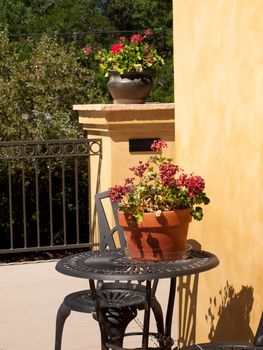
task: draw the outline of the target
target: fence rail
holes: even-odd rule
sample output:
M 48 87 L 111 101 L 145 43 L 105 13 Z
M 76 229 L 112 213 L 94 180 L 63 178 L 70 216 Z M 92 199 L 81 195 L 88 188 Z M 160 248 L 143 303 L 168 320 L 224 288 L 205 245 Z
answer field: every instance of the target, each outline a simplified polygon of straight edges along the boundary
M 90 198 L 89 174 L 90 170 L 90 158 L 95 156 L 101 159 L 102 153 L 101 139 L 79 140 L 55 140 L 8 142 L 0 142 L 0 254 L 12 253 L 17 252 L 86 247 L 91 245 L 89 237 L 90 227 L 90 212 L 89 208 Z

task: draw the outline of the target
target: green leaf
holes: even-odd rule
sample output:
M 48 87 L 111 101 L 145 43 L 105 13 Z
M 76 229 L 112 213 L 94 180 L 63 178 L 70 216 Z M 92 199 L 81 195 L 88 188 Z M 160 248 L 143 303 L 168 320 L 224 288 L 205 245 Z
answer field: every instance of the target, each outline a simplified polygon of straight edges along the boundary
M 201 207 L 196 207 L 191 211 L 191 216 L 192 214 L 193 218 L 199 221 L 202 220 L 203 216 L 203 212 Z

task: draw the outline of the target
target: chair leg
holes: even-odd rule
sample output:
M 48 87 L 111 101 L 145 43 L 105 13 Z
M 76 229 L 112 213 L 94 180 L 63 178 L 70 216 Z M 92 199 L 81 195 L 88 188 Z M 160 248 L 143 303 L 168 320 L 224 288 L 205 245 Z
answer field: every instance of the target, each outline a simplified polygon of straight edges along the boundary
M 65 321 L 70 314 L 71 313 L 71 309 L 63 302 L 60 306 L 57 313 L 56 324 L 55 343 L 55 350 L 61 350 L 62 335 Z
M 164 325 L 163 314 L 161 306 L 159 302 L 154 298 L 151 301 L 151 308 L 153 312 L 155 319 L 158 333 L 163 334 L 164 334 Z
M 261 316 L 261 317 L 256 333 L 253 343 L 254 346 L 262 346 L 263 344 L 263 312 Z

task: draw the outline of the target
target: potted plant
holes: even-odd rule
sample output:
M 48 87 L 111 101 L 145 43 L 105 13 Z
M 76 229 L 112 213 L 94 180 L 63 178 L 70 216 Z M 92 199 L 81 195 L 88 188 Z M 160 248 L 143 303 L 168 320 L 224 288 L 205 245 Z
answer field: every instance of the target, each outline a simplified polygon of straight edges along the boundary
M 166 141 L 160 140 L 155 140 L 152 145 L 151 148 L 155 155 L 149 157 L 148 161 L 139 163 L 138 165 L 130 168 L 134 176 L 125 180 L 124 185 L 116 185 L 110 188 L 109 195 L 113 202 L 119 201 L 119 218 L 120 224 L 124 229 L 129 257 L 132 259 L 160 261 L 158 260 L 174 260 L 182 257 L 184 253 L 188 230 L 188 226 L 192 219 L 198 220 L 202 220 L 203 214 L 202 204 L 207 205 L 210 201 L 205 192 L 205 180 L 200 176 L 192 174 L 186 174 L 179 166 L 172 163 L 172 159 L 161 156 L 161 150 L 167 147 Z
M 164 60 L 149 43 L 149 39 L 153 36 L 153 32 L 151 29 L 147 29 L 141 34 L 139 33 L 131 35 L 129 39 L 124 36 L 119 37 L 119 42 L 113 45 L 110 50 L 103 49 L 94 54 L 95 58 L 99 63 L 99 67 L 102 73 L 110 78 L 107 85 L 110 93 L 114 100 L 114 103 L 144 103 L 151 91 L 152 87 L 152 72 L 164 65 Z M 86 46 L 84 50 L 87 55 L 89 55 L 93 52 L 91 46 Z

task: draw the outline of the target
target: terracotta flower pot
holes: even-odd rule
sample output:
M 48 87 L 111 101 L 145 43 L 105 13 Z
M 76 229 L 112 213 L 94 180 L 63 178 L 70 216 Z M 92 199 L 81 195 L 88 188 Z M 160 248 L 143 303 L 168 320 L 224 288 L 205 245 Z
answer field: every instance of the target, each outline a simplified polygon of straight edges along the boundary
M 139 72 L 122 74 L 120 75 L 117 71 L 113 71 L 109 73 L 110 78 L 107 84 L 108 89 L 114 101 L 114 104 L 141 104 L 145 102 L 149 95 L 152 89 L 152 81 L 151 76 L 145 73 L 141 73 Z
M 133 260 L 162 261 L 175 260 L 182 259 L 184 255 L 189 223 L 191 222 L 192 218 L 190 214 L 190 209 L 185 209 L 183 210 L 164 212 L 157 218 L 154 213 L 145 213 L 143 220 L 140 224 L 137 224 L 131 215 L 119 211 L 119 221 L 124 230 L 127 247 L 128 257 Z

